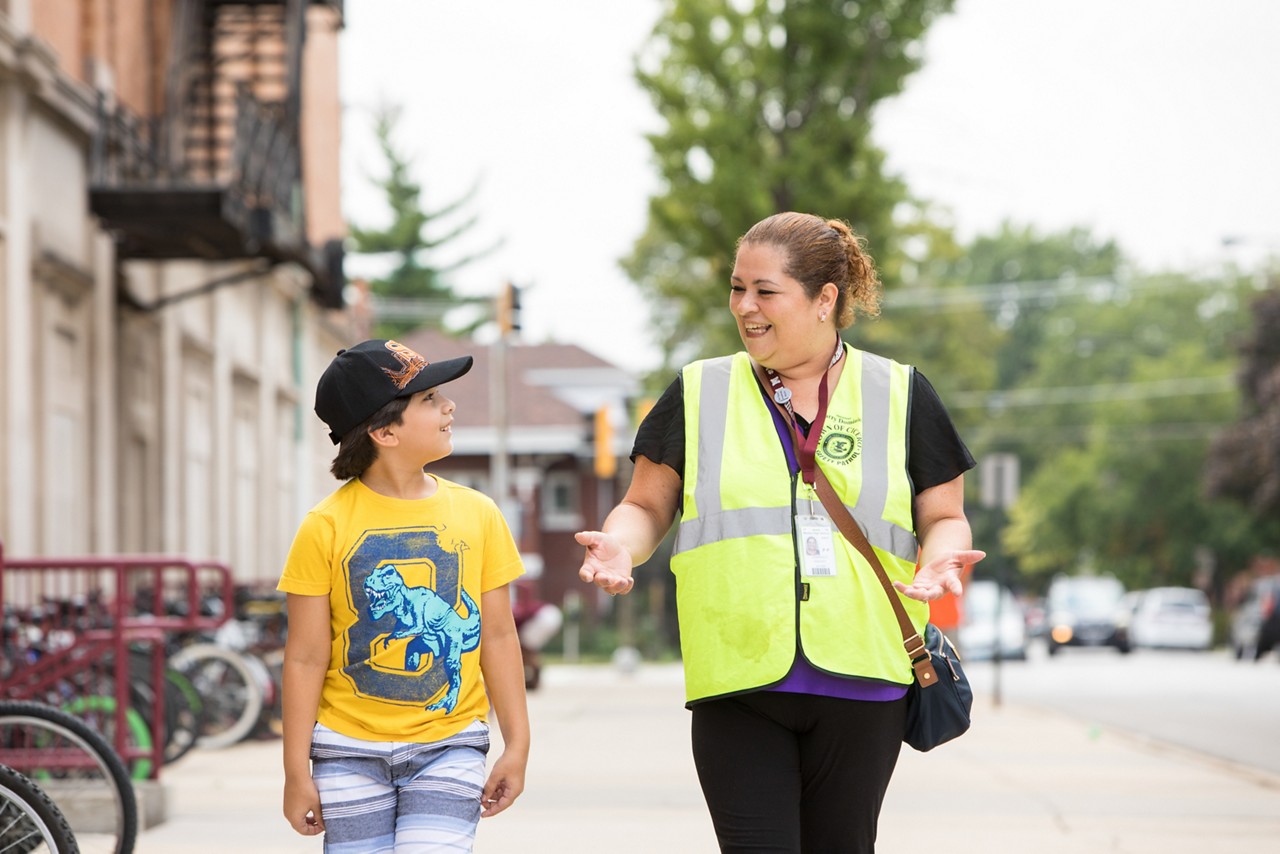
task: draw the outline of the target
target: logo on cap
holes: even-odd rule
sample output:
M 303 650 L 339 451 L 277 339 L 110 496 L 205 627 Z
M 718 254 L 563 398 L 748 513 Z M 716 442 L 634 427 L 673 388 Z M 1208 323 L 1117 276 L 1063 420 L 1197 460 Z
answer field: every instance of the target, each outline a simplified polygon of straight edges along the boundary
M 428 364 L 427 360 L 422 356 L 409 348 L 393 340 L 388 340 L 384 345 L 400 363 L 404 367 L 397 371 L 382 367 L 383 372 L 389 377 L 399 390 L 403 390 Z

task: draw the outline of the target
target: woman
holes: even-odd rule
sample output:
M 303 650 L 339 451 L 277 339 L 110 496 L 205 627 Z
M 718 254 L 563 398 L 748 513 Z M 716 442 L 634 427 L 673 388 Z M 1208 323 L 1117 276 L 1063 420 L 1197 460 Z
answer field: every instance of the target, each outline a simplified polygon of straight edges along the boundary
M 986 555 L 973 549 L 963 506 L 963 473 L 975 464 L 930 384 L 914 369 L 843 345 L 837 331 L 878 310 L 879 282 L 873 264 L 845 222 L 783 212 L 759 222 L 740 239 L 731 280 L 730 305 L 746 352 L 687 365 L 643 422 L 636 436 L 632 485 L 599 531 L 576 535 L 587 551 L 579 577 L 615 595 L 633 589 L 632 568 L 648 559 L 680 511 L 673 561 L 695 765 L 722 851 L 873 852 L 879 810 L 902 743 L 910 666 L 890 603 L 868 563 L 831 525 L 813 486 L 820 468 L 874 545 L 917 628 L 924 629 L 929 601 L 960 590 L 959 574 Z M 816 556 L 799 544 L 817 539 Z

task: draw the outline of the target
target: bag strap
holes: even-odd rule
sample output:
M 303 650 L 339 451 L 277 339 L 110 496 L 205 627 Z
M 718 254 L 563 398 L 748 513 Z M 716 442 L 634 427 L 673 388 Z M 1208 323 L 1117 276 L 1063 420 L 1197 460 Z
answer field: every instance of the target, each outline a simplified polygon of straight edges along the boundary
M 898 593 L 892 585 L 882 564 L 863 532 L 833 488 L 820 465 L 815 462 L 815 487 L 820 500 L 833 522 L 849 543 L 855 547 L 871 566 L 892 607 L 902 635 L 904 648 L 911 661 L 917 681 L 921 687 L 928 687 L 937 683 L 937 677 L 924 641 L 916 630 L 905 610 Z M 772 398 L 771 403 L 781 412 L 785 420 L 794 425 L 788 412 Z M 767 384 L 760 367 L 755 361 L 751 361 L 756 376 Z
M 924 641 L 916 630 L 905 610 L 898 592 L 892 585 L 882 564 L 863 532 L 836 493 L 819 464 L 815 468 L 815 487 L 822 504 L 837 527 L 844 536 L 870 564 L 894 611 L 903 639 L 903 645 L 911 661 L 917 680 L 922 687 L 928 687 L 936 682 L 937 677 Z

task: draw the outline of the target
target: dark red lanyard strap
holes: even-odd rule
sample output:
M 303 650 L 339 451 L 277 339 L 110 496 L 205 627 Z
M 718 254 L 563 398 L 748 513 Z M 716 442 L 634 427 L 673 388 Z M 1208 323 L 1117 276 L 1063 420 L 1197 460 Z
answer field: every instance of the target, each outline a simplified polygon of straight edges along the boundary
M 802 435 L 793 412 L 789 412 L 793 432 L 796 437 L 796 451 L 804 482 L 812 487 L 815 483 L 816 451 L 827 412 L 828 404 L 828 375 L 824 373 L 819 388 L 819 407 L 815 418 L 811 423 L 807 434 Z
M 819 387 L 819 406 L 815 417 L 811 423 L 807 435 L 801 433 L 791 402 L 791 391 L 782 385 L 781 377 L 773 369 L 761 366 L 773 391 L 773 399 L 779 406 L 784 408 L 795 439 L 795 449 L 804 482 L 812 487 L 815 483 L 816 450 L 822 431 L 829 403 L 828 380 L 830 370 L 839 360 L 843 352 L 843 343 L 837 337 L 836 348 L 831 361 L 823 375 Z

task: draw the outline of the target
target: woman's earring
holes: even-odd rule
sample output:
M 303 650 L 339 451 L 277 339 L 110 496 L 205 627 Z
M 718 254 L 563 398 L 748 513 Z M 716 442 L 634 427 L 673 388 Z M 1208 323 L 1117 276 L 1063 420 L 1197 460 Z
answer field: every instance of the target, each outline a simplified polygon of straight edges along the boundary
M 827 312 L 825 311 L 821 311 L 819 317 L 820 321 L 825 321 L 827 316 Z

